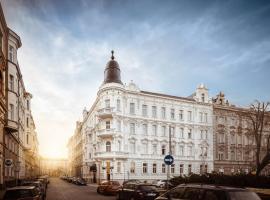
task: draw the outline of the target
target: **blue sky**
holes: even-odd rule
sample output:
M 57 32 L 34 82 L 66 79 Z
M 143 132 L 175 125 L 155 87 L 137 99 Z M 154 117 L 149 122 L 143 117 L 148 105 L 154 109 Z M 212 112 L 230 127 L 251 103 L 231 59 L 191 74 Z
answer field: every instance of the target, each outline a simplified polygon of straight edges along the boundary
M 220 90 L 225 93 L 230 102 L 237 105 L 247 106 L 256 99 L 266 101 L 270 101 L 270 2 L 261 0 L 255 1 L 245 0 L 217 1 L 173 1 L 153 0 L 127 1 L 99 0 L 95 1 L 81 0 L 1 0 L 8 26 L 20 35 L 23 45 L 19 52 L 19 60 L 26 87 L 33 95 L 33 112 L 39 136 L 41 154 L 48 156 L 66 156 L 65 147 L 69 136 L 73 134 L 76 120 L 80 119 L 83 107 L 89 108 L 94 100 L 98 89 L 103 79 L 103 72 L 106 64 L 110 57 L 111 48 L 115 50 L 115 56 L 120 65 L 122 74 L 122 81 L 127 83 L 132 79 L 141 89 L 188 97 L 195 89 L 198 84 L 205 83 L 209 89 L 211 96 L 215 96 Z

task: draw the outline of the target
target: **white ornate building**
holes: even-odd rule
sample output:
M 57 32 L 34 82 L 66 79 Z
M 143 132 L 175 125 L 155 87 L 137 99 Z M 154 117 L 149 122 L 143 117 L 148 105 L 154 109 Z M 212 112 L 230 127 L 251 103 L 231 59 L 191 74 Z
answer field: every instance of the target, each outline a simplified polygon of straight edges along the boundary
M 104 81 L 100 87 L 95 101 L 90 109 L 83 112 L 82 130 L 83 157 L 82 176 L 89 180 L 97 180 L 112 179 L 116 180 L 135 179 L 149 180 L 156 179 L 166 179 L 167 175 L 167 167 L 164 163 L 164 158 L 169 152 L 169 129 L 171 126 L 171 151 L 174 158 L 174 163 L 170 169 L 171 176 L 179 176 L 180 174 L 199 173 L 207 170 L 209 172 L 213 170 L 213 137 L 212 122 L 213 108 L 208 96 L 208 90 L 204 85 L 200 85 L 192 96 L 188 97 L 181 97 L 162 94 L 140 90 L 140 88 L 132 82 L 127 85 L 122 84 L 120 76 L 120 69 L 112 54 L 111 60 L 107 64 L 104 74 Z

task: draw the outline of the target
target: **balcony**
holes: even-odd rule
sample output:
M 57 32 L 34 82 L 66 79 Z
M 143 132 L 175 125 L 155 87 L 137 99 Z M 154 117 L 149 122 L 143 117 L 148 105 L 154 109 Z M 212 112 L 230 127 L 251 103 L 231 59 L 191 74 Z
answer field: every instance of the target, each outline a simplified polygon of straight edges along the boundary
M 13 132 L 17 132 L 18 130 L 18 123 L 15 121 L 8 119 L 5 127 L 8 131 Z
M 102 137 L 114 137 L 112 136 L 116 134 L 115 129 L 100 129 L 98 130 L 97 131 L 97 136 Z
M 113 112 L 114 108 L 110 107 L 107 108 L 103 108 L 98 110 L 97 113 L 98 117 L 102 119 L 108 118 L 112 118 L 114 111 Z
M 94 158 L 99 159 L 111 159 L 115 158 L 122 159 L 126 159 L 128 157 L 128 153 L 127 152 L 113 151 L 111 152 L 97 152 L 94 154 Z

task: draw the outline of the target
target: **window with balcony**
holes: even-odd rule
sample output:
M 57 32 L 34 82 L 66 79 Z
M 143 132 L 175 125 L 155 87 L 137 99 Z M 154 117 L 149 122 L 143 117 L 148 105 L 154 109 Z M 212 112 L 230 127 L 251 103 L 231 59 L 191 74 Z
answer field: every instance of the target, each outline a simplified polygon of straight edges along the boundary
M 106 99 L 105 102 L 105 108 L 110 108 L 110 99 Z
M 152 117 L 155 118 L 157 117 L 157 107 L 156 106 L 152 106 Z
M 172 164 L 171 167 L 171 173 L 174 174 L 175 172 L 175 164 Z
M 188 129 L 188 139 L 192 139 L 192 129 Z
M 134 115 L 135 113 L 135 103 L 130 103 L 130 114 Z
M 147 105 L 142 105 L 142 116 L 147 117 L 148 114 Z
M 117 162 L 117 173 L 121 173 L 121 162 Z
M 143 173 L 147 173 L 147 163 L 143 163 Z
M 8 56 L 10 61 L 13 62 L 14 62 L 14 47 L 10 45 L 9 46 L 9 52 Z
M 152 125 L 152 134 L 153 136 L 157 136 L 157 125 Z
M 111 142 L 107 141 L 106 144 L 106 152 L 111 152 Z
M 155 175 L 157 172 L 157 164 L 155 162 L 153 165 L 152 171 Z
M 184 171 L 184 165 L 182 164 L 180 164 L 180 175 L 183 175 Z
M 148 133 L 148 129 L 147 131 L 148 127 L 147 124 L 143 124 L 142 126 L 143 130 L 143 135 L 147 135 Z
M 166 117 L 166 109 L 167 108 L 163 107 L 161 109 L 161 115 L 162 119 L 165 119 Z
M 14 120 L 14 113 L 15 113 L 14 109 L 14 105 L 12 104 L 10 104 L 9 107 L 9 112 L 10 120 Z
M 165 164 L 162 164 L 162 173 L 166 173 L 166 168 Z
M 111 125 L 110 127 L 110 121 L 106 121 L 106 130 L 110 130 Z
M 121 104 L 120 99 L 117 99 L 117 111 L 121 111 Z
M 164 155 L 166 154 L 166 146 L 164 145 L 162 145 L 161 154 Z
M 182 121 L 183 119 L 183 110 L 179 110 L 179 120 Z
M 175 118 L 175 109 L 171 109 L 171 114 L 170 112 L 171 116 L 171 119 L 174 120 Z
M 135 173 L 135 162 L 131 162 L 130 167 L 130 173 L 133 174 Z
M 135 123 L 130 123 L 130 134 L 135 134 Z
M 9 75 L 9 90 L 14 91 L 14 76 L 13 75 Z
M 222 152 L 218 152 L 218 160 L 224 160 L 224 153 Z

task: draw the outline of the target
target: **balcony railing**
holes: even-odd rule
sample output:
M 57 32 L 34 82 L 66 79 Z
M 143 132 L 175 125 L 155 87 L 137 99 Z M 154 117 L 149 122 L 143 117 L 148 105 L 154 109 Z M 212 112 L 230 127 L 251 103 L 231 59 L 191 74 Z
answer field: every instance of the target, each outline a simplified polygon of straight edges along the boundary
M 8 119 L 5 127 L 7 129 L 11 132 L 17 132 L 18 130 L 18 123 L 15 121 Z
M 98 112 L 98 117 L 103 118 L 108 118 L 112 117 L 112 116 L 114 112 L 114 108 L 110 107 L 106 108 L 99 109 L 97 112 Z
M 116 135 L 115 129 L 101 129 L 97 130 L 97 136 L 102 137 L 112 137 L 115 133 Z
M 106 159 L 115 158 L 126 158 L 128 157 L 128 153 L 126 152 L 114 151 L 110 151 L 112 152 L 97 152 L 94 154 L 95 158 L 102 158 L 100 159 L 104 158 Z

